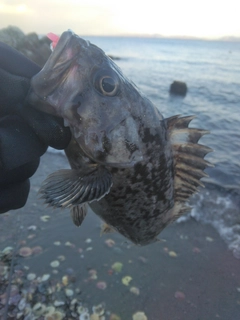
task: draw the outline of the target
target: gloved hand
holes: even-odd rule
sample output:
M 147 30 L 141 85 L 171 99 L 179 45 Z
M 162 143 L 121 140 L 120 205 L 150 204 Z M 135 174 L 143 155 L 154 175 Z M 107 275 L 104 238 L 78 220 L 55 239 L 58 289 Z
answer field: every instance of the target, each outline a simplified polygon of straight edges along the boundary
M 64 127 L 62 119 L 41 112 L 24 103 L 30 84 L 31 77 L 41 70 L 41 68 L 14 49 L 0 42 L 0 213 L 19 208 L 25 205 L 28 195 L 30 187 L 29 177 L 33 175 L 37 169 L 40 160 L 40 156 L 44 154 L 48 146 L 58 149 L 65 149 L 69 142 L 71 137 L 69 128 Z

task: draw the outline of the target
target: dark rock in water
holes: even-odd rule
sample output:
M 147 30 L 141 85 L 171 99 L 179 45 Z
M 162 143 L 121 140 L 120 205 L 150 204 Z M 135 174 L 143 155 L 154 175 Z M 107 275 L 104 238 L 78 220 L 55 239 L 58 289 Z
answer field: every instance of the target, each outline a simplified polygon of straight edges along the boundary
M 36 33 L 32 33 L 25 35 L 18 27 L 10 26 L 0 30 L 0 41 L 1 41 L 11 46 L 22 53 L 37 64 L 42 67 L 44 65 L 51 53 L 50 45 L 51 41 L 46 37 L 39 38 L 39 37 Z
M 171 84 L 170 89 L 170 93 L 173 94 L 178 95 L 185 96 L 187 92 L 187 86 L 185 82 L 178 81 L 175 81 Z

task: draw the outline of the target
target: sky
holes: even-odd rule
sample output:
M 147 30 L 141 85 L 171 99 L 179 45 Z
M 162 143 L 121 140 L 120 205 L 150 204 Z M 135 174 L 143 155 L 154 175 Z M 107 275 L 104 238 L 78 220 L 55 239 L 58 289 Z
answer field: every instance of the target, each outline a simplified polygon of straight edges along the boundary
M 229 36 L 240 37 L 240 0 L 203 0 L 199 1 L 189 0 L 147 0 L 143 1 L 127 0 L 119 0 L 115 1 L 107 0 L 42 0 L 38 1 L 32 0 L 0 0 L 0 28 L 4 28 L 10 25 L 17 26 L 26 33 L 33 32 L 40 34 L 45 34 L 49 32 L 60 34 L 69 28 L 79 35 L 143 35 L 148 36 L 157 35 L 164 36 L 193 37 L 213 39 Z

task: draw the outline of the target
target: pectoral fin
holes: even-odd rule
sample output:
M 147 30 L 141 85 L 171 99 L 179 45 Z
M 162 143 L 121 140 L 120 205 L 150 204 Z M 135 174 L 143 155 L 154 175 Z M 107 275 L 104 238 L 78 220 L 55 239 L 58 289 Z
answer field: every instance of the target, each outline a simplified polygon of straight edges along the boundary
M 104 167 L 96 165 L 90 165 L 77 170 L 66 169 L 64 170 L 60 170 L 48 176 L 46 180 L 43 183 L 39 191 L 42 195 L 45 200 L 45 202 L 54 207 L 63 207 L 63 208 L 80 205 L 84 203 L 91 202 L 97 200 L 99 200 L 103 197 L 109 192 L 112 185 L 112 177 L 110 172 Z

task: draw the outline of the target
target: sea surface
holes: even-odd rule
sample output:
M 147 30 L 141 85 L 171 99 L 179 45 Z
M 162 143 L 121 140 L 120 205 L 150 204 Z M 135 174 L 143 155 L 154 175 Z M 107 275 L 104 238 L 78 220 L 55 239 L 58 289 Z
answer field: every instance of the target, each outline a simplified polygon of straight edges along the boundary
M 210 134 L 203 137 L 200 143 L 210 146 L 214 151 L 205 158 L 215 166 L 206 170 L 210 177 L 204 179 L 206 187 L 200 194 L 195 196 L 191 201 L 193 208 L 190 215 L 181 219 L 181 221 L 192 217 L 201 223 L 211 224 L 216 229 L 232 251 L 235 257 L 240 259 L 240 118 L 240 42 L 169 39 L 157 38 L 96 37 L 83 37 L 101 48 L 108 54 L 119 58 L 116 62 L 120 67 L 125 75 L 134 82 L 141 91 L 157 106 L 164 117 L 169 117 L 177 114 L 186 115 L 197 115 L 196 119 L 191 122 L 191 126 L 209 130 Z M 170 96 L 169 91 L 170 84 L 175 80 L 187 82 L 188 90 L 186 97 Z M 51 148 L 50 153 L 55 151 Z

